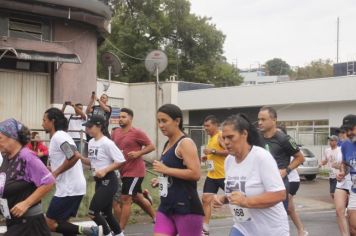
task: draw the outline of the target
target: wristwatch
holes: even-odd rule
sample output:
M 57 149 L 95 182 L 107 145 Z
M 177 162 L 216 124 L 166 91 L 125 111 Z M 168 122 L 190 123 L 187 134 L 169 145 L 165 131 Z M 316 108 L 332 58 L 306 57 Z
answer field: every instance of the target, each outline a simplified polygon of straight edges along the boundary
M 293 170 L 289 167 L 287 167 L 286 170 L 287 175 L 291 173 L 290 172 Z
M 211 153 L 215 155 L 217 151 L 214 149 L 213 150 L 212 148 Z

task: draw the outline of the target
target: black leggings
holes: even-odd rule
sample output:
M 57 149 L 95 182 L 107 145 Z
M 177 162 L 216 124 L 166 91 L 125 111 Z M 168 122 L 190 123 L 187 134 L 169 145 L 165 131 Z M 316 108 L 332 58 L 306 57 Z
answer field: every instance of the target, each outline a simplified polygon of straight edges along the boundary
M 118 182 L 117 177 L 114 172 L 110 172 L 103 178 L 99 179 L 95 178 L 96 183 L 95 188 L 95 193 L 91 201 L 89 208 L 89 215 L 93 216 L 93 219 L 97 225 L 103 225 L 103 230 L 105 235 L 110 234 L 111 230 L 116 234 L 120 234 L 121 230 L 119 225 L 112 213 L 112 207 L 113 197 L 117 190 L 118 186 Z

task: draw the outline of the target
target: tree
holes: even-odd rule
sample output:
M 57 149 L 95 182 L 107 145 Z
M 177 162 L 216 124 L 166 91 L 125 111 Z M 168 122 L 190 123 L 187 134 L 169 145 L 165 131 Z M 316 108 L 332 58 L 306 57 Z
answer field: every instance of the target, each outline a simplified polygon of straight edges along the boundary
M 292 78 L 295 79 L 299 80 L 306 79 L 318 78 L 329 77 L 333 76 L 333 68 L 332 61 L 329 59 L 324 60 L 320 59 L 311 62 L 307 65 L 303 67 L 297 67 L 291 75 Z
M 211 82 L 217 85 L 237 85 L 241 83 L 241 77 L 239 77 L 238 72 L 232 65 L 228 64 L 223 56 L 223 44 L 225 39 L 225 35 L 209 22 L 210 18 L 204 17 L 200 17 L 190 13 L 190 4 L 188 0 L 128 0 L 124 1 L 115 1 L 116 6 L 115 13 L 112 20 L 112 32 L 108 39 L 99 50 L 98 56 L 105 51 L 110 50 L 119 55 L 125 65 L 123 73 L 119 81 L 132 82 L 154 81 L 154 77 L 148 74 L 144 66 L 143 60 L 146 56 L 148 52 L 154 49 L 161 49 L 165 51 L 169 59 L 168 68 L 161 74 L 160 78 L 167 78 L 171 75 L 178 74 L 178 80 L 198 82 Z M 105 71 L 99 64 L 98 69 L 99 76 L 103 76 Z
M 268 60 L 265 64 L 265 68 L 267 69 L 268 75 L 272 75 L 270 76 L 277 75 L 288 75 L 291 70 L 289 64 L 283 60 L 279 58 L 273 58 L 275 59 Z

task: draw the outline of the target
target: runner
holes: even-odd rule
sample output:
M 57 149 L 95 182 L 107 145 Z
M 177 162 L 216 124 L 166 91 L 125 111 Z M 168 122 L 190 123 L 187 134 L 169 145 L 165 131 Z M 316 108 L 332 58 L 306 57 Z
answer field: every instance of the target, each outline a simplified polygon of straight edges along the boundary
M 125 157 L 126 161 L 120 168 L 120 172 L 122 180 L 122 194 L 120 198 L 122 205 L 120 224 L 121 229 L 124 230 L 130 216 L 132 201 L 139 205 L 143 210 L 151 216 L 154 221 L 155 216 L 155 212 L 150 202 L 144 197 L 141 185 L 145 175 L 145 164 L 143 159 L 143 155 L 147 154 L 156 149 L 146 134 L 142 131 L 132 126 L 132 123 L 134 115 L 132 110 L 127 108 L 123 108 L 120 110 L 119 121 L 120 128 L 116 128 L 112 133 L 112 139 L 120 150 L 122 150 Z M 116 200 L 113 204 L 117 216 L 118 204 Z
M 299 188 L 300 184 L 300 178 L 296 168 L 288 174 L 289 185 L 288 204 L 288 208 L 287 212 L 297 229 L 298 235 L 299 236 L 306 236 L 310 234 L 308 232 L 304 230 L 304 226 L 298 214 L 295 209 L 294 198 Z M 287 134 L 286 127 L 281 125 L 277 128 L 285 134 Z M 291 162 L 292 162 L 294 158 L 292 156 L 291 158 Z
M 310 234 L 308 232 L 304 230 L 304 226 L 301 220 L 299 215 L 295 209 L 294 198 L 299 188 L 300 184 L 300 178 L 298 173 L 296 169 L 293 169 L 288 176 L 289 182 L 288 206 L 288 208 L 287 212 L 294 224 L 297 230 L 298 234 L 298 236 L 306 236 Z M 292 156 L 291 161 L 294 160 Z
M 30 133 L 29 129 L 19 122 L 14 119 L 9 119 L 0 123 L 0 150 L 4 155 L 3 161 L 0 170 L 0 200 L 1 212 L 5 219 L 7 228 L 6 236 L 17 236 L 21 235 L 32 236 L 50 236 L 50 231 L 46 223 L 42 209 L 41 200 L 53 187 L 55 180 L 52 175 L 37 156 L 25 146 L 30 140 Z
M 347 209 L 348 215 L 349 227 L 351 235 L 354 236 L 356 235 L 356 115 L 348 115 L 343 118 L 343 124 L 341 128 L 345 129 L 349 140 L 344 141 L 342 144 L 341 149 L 343 157 L 343 164 L 341 165 L 341 169 L 339 174 L 337 178 L 340 179 L 344 178 L 349 169 L 351 181 L 350 186 L 350 193 L 348 203 L 348 211 Z
M 338 178 L 338 174 L 336 177 L 338 181 L 337 180 L 336 188 L 334 196 L 334 200 L 336 212 L 337 220 L 341 236 L 349 236 L 350 234 L 347 218 L 347 210 L 346 212 L 347 207 L 351 183 L 351 179 L 350 174 L 347 174 L 344 178 L 340 179 Z M 338 166 L 335 167 L 340 170 L 341 163 L 342 165 L 342 159 Z
M 259 130 L 262 132 L 265 143 L 265 147 L 272 155 L 277 163 L 278 167 L 288 194 L 289 188 L 288 174 L 294 169 L 304 162 L 305 159 L 299 148 L 295 142 L 294 139 L 280 131 L 277 130 L 277 113 L 274 108 L 266 106 L 260 109 L 258 116 L 258 120 Z M 286 195 L 286 199 L 283 203 L 286 210 L 288 209 L 288 195 Z M 294 160 L 290 163 L 290 157 L 293 156 Z
M 93 137 L 89 142 L 88 147 L 88 158 L 80 157 L 84 164 L 91 166 L 92 172 L 96 183 L 95 188 L 95 192 L 89 207 L 89 215 L 94 221 L 98 225 L 102 226 L 104 235 L 111 235 L 112 230 L 115 236 L 124 236 L 119 225 L 112 213 L 112 205 L 113 197 L 117 190 L 118 186 L 117 176 L 114 171 L 120 167 L 121 163 L 125 162 L 125 160 L 122 153 L 110 139 L 103 134 L 106 128 L 104 123 L 106 122 L 102 116 L 97 115 L 93 115 L 87 122 L 82 125 L 86 126 L 90 136 Z
M 229 203 L 230 207 L 235 223 L 230 233 L 230 236 L 256 235 L 275 236 L 285 236 L 289 235 L 289 228 L 287 215 L 281 202 L 286 198 L 286 191 L 276 163 L 270 153 L 262 148 L 263 144 L 260 135 L 257 130 L 244 115 L 233 115 L 226 119 L 223 124 L 223 136 L 226 147 L 230 154 L 225 161 L 225 195 L 214 196 L 214 207 L 220 207 L 225 203 Z
M 202 231 L 203 213 L 202 206 L 197 191 L 197 182 L 200 177 L 200 163 L 195 143 L 190 138 L 186 137 L 183 131 L 183 114 L 178 106 L 171 104 L 165 104 L 158 109 L 157 118 L 159 127 L 163 135 L 167 136 L 168 140 L 164 147 L 160 161 L 154 160 L 153 167 L 155 171 L 159 172 L 161 176 L 152 180 L 152 186 L 156 188 L 159 184 L 160 194 L 160 205 L 156 214 L 156 222 L 154 228 L 154 236 L 174 236 L 178 234 L 181 236 L 201 236 Z
M 84 227 L 73 224 L 69 222 L 69 219 L 76 216 L 78 210 L 83 196 L 86 192 L 86 181 L 84 175 L 79 153 L 72 150 L 71 147 L 75 147 L 75 142 L 66 131 L 68 127 L 68 122 L 62 111 L 56 108 L 50 108 L 44 113 L 42 125 L 45 131 L 50 134 L 49 157 L 50 166 L 53 175 L 56 179 L 56 190 L 47 210 L 46 219 L 48 225 L 51 231 L 61 233 L 66 236 L 77 235 L 75 234 L 94 235 L 100 235 L 101 228 L 96 226 L 90 227 Z
M 334 135 L 330 135 L 332 136 L 328 137 L 330 147 L 326 148 L 324 152 L 323 157 L 321 161 L 321 165 L 323 166 L 327 164 L 329 172 L 329 176 L 330 194 L 332 198 L 333 199 L 334 199 L 334 195 L 337 183 L 336 176 L 338 172 L 338 166 L 341 162 L 342 161 L 342 157 L 341 148 L 337 146 L 338 141 L 338 137 Z
M 224 162 L 226 157 L 228 153 L 225 148 L 221 135 L 221 131 L 219 131 L 219 121 L 214 115 L 210 115 L 205 118 L 204 123 L 204 128 L 210 138 L 206 147 L 203 151 L 204 155 L 201 160 L 207 163 L 208 171 L 207 177 L 204 184 L 202 200 L 205 217 L 204 216 L 203 229 L 203 235 L 209 235 L 209 223 L 211 215 L 211 204 L 214 196 L 218 191 L 220 187 L 223 191 L 224 189 L 225 172 L 224 171 Z

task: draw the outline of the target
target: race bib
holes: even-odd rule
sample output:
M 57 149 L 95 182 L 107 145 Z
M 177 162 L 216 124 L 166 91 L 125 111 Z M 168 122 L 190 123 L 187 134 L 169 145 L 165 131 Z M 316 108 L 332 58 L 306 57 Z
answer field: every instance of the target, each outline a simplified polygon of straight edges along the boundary
M 251 221 L 251 216 L 249 212 L 249 209 L 238 206 L 237 205 L 229 204 L 230 208 L 230 210 L 234 218 L 237 222 L 244 222 Z
M 167 197 L 168 193 L 168 177 L 160 176 L 158 178 L 159 184 L 159 188 L 160 196 L 163 197 Z
M 4 196 L 3 195 L 4 190 L 6 181 L 6 175 L 3 171 L 1 174 L 0 172 L 0 197 Z
M 214 164 L 213 160 L 207 160 L 206 163 L 208 172 L 209 171 L 213 171 L 214 169 Z
M 0 210 L 2 214 L 5 217 L 3 218 L 10 219 L 11 219 L 10 211 L 8 205 L 7 199 L 1 198 L 0 199 Z

